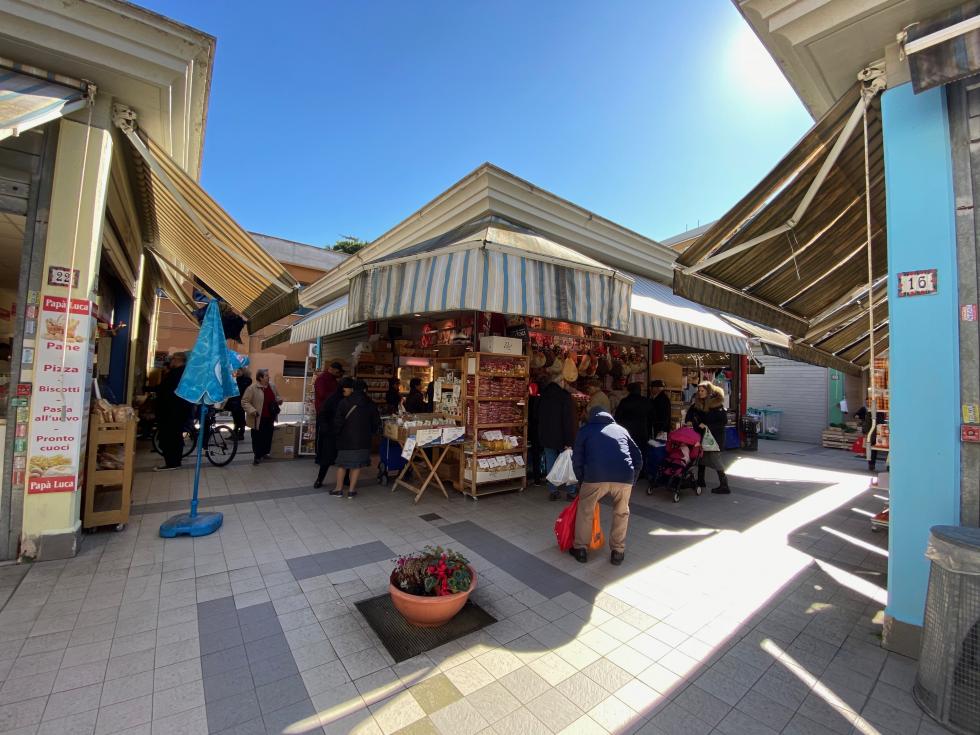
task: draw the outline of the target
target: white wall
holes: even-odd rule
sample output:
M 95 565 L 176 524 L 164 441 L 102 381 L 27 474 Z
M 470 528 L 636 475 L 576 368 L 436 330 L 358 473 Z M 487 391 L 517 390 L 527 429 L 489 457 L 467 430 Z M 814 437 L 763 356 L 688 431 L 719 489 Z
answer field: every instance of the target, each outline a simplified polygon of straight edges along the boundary
M 757 359 L 765 366 L 766 374 L 749 376 L 748 395 L 748 406 L 755 408 L 773 408 L 782 410 L 780 439 L 813 443 L 820 443 L 821 433 L 827 426 L 828 382 L 828 369 L 771 356 L 757 355 Z

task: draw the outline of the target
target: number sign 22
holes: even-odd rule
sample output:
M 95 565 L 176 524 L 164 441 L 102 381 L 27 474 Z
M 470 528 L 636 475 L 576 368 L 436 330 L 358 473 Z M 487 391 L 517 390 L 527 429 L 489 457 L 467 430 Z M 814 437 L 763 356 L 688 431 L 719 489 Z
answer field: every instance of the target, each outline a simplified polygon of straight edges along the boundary
M 937 269 L 932 269 L 928 270 L 924 270 L 900 273 L 898 275 L 898 297 L 911 296 L 915 296 L 936 293 L 938 286 L 938 280 Z

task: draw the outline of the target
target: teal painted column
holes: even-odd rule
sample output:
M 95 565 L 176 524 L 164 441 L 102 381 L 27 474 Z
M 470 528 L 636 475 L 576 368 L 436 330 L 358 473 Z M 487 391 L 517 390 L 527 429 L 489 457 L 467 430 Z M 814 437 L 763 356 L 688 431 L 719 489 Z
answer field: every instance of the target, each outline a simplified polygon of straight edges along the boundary
M 960 502 L 958 324 L 955 221 L 951 150 L 945 93 L 940 87 L 915 96 L 909 83 L 883 93 L 882 106 L 887 201 L 888 289 L 890 323 L 891 466 L 888 597 L 887 615 L 901 623 L 922 626 L 929 567 L 924 555 L 931 526 L 958 523 Z M 932 268 L 938 269 L 938 294 L 897 298 L 897 273 Z

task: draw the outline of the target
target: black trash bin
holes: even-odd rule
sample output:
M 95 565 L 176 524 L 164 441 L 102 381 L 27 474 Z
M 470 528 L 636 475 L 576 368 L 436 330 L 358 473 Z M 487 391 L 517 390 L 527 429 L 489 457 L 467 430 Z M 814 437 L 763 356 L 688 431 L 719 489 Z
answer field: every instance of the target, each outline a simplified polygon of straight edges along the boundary
M 963 735 L 980 735 L 980 529 L 954 526 L 935 526 L 931 530 L 926 556 L 932 560 L 925 609 L 922 646 L 913 694 L 920 707 L 935 720 L 953 732 Z

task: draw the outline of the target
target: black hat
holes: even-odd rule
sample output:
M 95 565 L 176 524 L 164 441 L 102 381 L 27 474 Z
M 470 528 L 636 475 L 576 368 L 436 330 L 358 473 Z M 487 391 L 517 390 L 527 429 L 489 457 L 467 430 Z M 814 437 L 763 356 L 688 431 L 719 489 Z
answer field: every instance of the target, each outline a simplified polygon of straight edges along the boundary
M 664 388 L 665 386 L 664 380 L 656 379 L 650 382 L 650 387 L 655 388 L 660 387 L 658 388 Z
M 353 378 L 346 377 L 341 380 L 339 384 L 341 389 L 355 389 L 355 382 Z
M 342 364 L 337 361 L 335 361 L 330 364 L 330 368 L 344 372 L 344 368 Z

